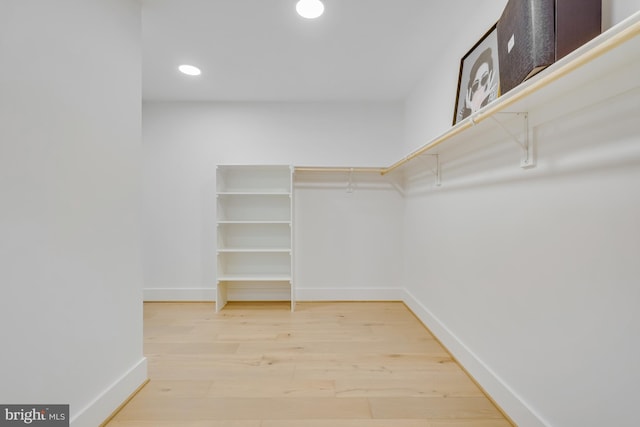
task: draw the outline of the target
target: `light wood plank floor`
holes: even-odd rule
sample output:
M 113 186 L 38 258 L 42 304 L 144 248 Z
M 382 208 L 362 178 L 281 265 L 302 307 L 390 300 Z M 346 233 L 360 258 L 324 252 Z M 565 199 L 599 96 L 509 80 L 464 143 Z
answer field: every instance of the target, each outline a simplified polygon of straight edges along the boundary
M 213 303 L 144 303 L 144 353 L 148 357 L 150 382 L 110 421 L 109 427 L 438 427 L 507 427 L 512 426 L 403 303 L 396 302 L 318 303 L 298 303 L 294 313 L 290 312 L 288 303 L 230 303 L 217 315 Z

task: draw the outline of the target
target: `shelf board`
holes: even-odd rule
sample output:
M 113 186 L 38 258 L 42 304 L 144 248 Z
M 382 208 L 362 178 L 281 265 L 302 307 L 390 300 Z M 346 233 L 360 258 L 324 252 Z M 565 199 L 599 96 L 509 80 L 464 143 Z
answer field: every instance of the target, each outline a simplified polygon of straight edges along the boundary
M 291 282 L 291 275 L 283 274 L 224 274 L 217 277 L 217 282 L 285 282 Z
M 266 190 L 256 189 L 254 190 L 230 191 L 223 191 L 215 193 L 219 196 L 291 196 L 291 192 L 282 190 Z
M 243 172 L 270 171 L 287 171 L 291 169 L 291 166 L 286 164 L 223 164 L 215 166 L 222 171 L 239 171 Z
M 291 253 L 291 248 L 221 248 L 217 250 L 220 253 Z
M 291 224 L 291 220 L 218 220 L 216 224 L 241 224 L 245 225 L 250 224 Z

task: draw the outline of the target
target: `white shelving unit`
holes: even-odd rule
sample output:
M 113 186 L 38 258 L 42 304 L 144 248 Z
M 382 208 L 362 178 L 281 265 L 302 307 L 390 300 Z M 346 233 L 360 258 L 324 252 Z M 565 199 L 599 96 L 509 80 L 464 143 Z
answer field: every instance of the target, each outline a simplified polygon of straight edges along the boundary
M 217 170 L 217 288 L 216 311 L 220 311 L 232 299 L 275 300 L 287 299 L 291 301 L 291 311 L 295 309 L 295 296 L 293 278 L 293 167 L 286 165 L 218 165 Z

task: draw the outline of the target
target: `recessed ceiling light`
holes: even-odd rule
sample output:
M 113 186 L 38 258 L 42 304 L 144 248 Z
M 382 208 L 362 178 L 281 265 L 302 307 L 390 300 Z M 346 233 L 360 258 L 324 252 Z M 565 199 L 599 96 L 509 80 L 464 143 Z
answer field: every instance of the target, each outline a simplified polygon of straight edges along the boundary
M 190 65 L 181 65 L 177 68 L 183 73 L 192 76 L 197 76 L 201 74 L 201 70 L 198 68 L 194 66 Z
M 324 11 L 324 7 L 323 3 L 319 0 L 299 0 L 296 5 L 296 10 L 299 15 L 305 18 L 309 19 L 313 19 L 317 18 L 322 15 Z

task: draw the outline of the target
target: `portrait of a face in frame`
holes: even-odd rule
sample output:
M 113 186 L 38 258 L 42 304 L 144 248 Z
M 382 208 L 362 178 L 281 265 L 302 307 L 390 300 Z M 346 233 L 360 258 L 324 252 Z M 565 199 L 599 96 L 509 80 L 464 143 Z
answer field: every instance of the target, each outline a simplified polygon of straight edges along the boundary
M 462 60 L 459 78 L 457 99 L 453 125 L 479 110 L 490 102 L 498 98 L 499 94 L 499 74 L 497 33 L 494 26 L 471 50 Z

